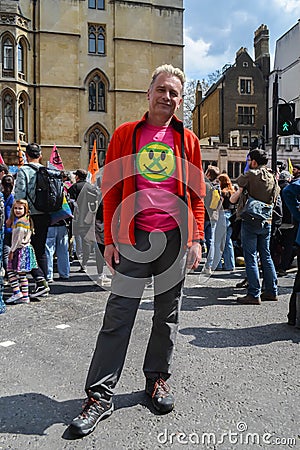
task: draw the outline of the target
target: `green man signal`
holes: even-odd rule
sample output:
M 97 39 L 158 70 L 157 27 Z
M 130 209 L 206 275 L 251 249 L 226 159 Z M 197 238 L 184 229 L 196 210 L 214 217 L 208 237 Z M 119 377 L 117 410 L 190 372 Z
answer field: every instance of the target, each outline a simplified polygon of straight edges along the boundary
M 277 134 L 281 136 L 288 136 L 294 134 L 294 130 L 295 110 L 295 104 L 293 103 L 284 103 L 282 104 L 278 104 L 278 125 Z

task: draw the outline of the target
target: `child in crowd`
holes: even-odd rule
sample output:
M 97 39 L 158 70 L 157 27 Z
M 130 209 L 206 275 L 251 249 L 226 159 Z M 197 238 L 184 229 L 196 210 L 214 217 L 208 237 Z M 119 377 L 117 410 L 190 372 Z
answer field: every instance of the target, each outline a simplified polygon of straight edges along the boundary
M 4 230 L 3 253 L 3 266 L 5 270 L 5 275 L 7 278 L 7 273 L 8 257 L 11 247 L 12 231 L 11 227 L 6 225 L 6 221 L 10 218 L 11 209 L 14 201 L 13 186 L 14 188 L 14 179 L 12 175 L 7 174 L 3 176 L 2 181 L 2 190 L 4 198 L 4 209 L 5 215 Z
M 38 267 L 33 247 L 30 243 L 31 236 L 33 231 L 33 226 L 29 214 L 29 210 L 27 201 L 23 199 L 14 201 L 11 213 L 10 221 L 12 224 L 12 241 L 8 264 L 8 279 L 13 291 L 13 295 L 5 302 L 9 304 L 29 303 L 28 282 L 27 273 L 33 269 Z
M 2 265 L 3 261 L 2 256 L 3 245 L 4 225 L 4 199 L 3 194 L 4 193 L 0 192 L 0 314 L 2 314 L 6 312 L 6 306 L 3 299 L 3 273 L 2 269 L 3 269 Z

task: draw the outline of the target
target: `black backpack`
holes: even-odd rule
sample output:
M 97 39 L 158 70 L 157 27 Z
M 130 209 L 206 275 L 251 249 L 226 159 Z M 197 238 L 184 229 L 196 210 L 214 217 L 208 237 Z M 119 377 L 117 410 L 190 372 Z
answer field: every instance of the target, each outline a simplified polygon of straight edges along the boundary
M 44 166 L 37 167 L 33 165 L 27 164 L 32 168 L 36 170 L 36 177 L 35 200 L 33 201 L 27 192 L 29 198 L 33 204 L 35 208 L 39 211 L 47 213 L 52 212 L 59 210 L 62 206 L 63 200 L 63 184 L 62 175 L 59 170 L 47 168 Z

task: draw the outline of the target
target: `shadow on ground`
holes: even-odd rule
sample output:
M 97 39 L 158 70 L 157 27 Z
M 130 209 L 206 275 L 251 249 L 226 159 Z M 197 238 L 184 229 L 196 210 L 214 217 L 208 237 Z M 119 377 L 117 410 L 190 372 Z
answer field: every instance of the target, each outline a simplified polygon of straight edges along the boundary
M 29 435 L 47 435 L 46 430 L 51 426 L 58 423 L 68 425 L 72 420 L 81 411 L 84 400 L 80 399 L 69 400 L 60 402 L 54 399 L 38 393 L 28 393 L 24 394 L 14 395 L 0 398 L 0 433 L 7 434 L 7 433 Z M 139 404 L 145 406 L 149 406 L 149 400 L 145 395 L 144 391 L 137 391 L 130 393 L 120 394 L 114 395 L 114 402 L 115 410 L 133 407 Z M 74 438 L 67 429 L 64 434 L 64 439 L 70 439 Z
M 193 345 L 204 348 L 216 348 L 239 347 L 246 347 L 269 344 L 273 342 L 286 341 L 291 341 L 294 343 L 300 343 L 300 329 L 289 326 L 285 323 L 274 323 L 260 326 L 245 328 L 238 328 L 234 329 L 230 328 L 208 327 L 200 327 L 182 328 L 179 332 L 184 335 L 194 337 L 189 342 Z

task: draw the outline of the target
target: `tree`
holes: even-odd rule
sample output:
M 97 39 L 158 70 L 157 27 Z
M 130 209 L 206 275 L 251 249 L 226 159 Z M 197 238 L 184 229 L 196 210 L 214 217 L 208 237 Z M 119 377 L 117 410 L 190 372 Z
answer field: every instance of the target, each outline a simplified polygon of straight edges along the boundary
M 196 101 L 196 92 L 198 81 L 196 80 L 190 80 L 185 83 L 184 94 L 183 114 L 184 116 L 184 126 L 192 130 L 192 116 Z M 207 78 L 199 82 L 200 87 L 202 92 L 202 96 L 204 97 L 209 88 L 221 77 L 222 73 L 220 70 L 216 70 L 215 72 L 208 74 Z
M 192 130 L 192 115 L 196 100 L 196 93 L 197 81 L 195 80 L 191 80 L 186 82 L 184 89 L 184 99 L 183 108 L 184 126 L 187 128 Z

